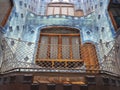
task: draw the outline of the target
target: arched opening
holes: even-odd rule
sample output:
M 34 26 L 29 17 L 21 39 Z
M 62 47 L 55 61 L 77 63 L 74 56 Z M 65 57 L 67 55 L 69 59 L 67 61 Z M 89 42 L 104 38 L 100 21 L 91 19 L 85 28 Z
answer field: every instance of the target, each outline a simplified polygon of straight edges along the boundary
M 99 64 L 96 50 L 95 45 L 94 45 L 91 43 L 87 43 L 83 44 L 81 48 L 82 50 L 81 49 L 82 53 L 81 56 L 82 54 L 82 60 L 83 58 L 84 62 L 86 69 L 88 72 L 91 71 L 95 72 L 99 70 Z
M 76 28 L 60 27 L 47 27 L 49 28 L 45 28 L 41 30 L 39 42 L 38 47 L 36 59 L 36 64 L 40 66 L 41 67 L 50 68 L 48 67 L 55 68 L 80 68 L 83 64 L 83 60 L 81 58 L 81 43 L 79 30 L 75 29 Z

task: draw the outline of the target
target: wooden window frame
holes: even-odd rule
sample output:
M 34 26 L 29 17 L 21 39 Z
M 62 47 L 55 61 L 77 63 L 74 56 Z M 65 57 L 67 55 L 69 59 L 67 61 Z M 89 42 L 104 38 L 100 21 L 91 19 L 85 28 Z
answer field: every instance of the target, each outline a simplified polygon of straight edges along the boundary
M 69 8 L 73 8 L 74 10 L 73 14 L 74 12 L 74 14 L 70 16 L 74 16 L 75 15 L 75 11 L 74 6 L 75 5 L 67 3 L 68 5 L 72 5 L 71 6 L 60 6 L 62 5 L 58 6 L 50 6 L 50 4 L 67 4 L 65 3 L 49 3 L 47 6 L 46 15 L 49 15 L 49 13 L 48 12 L 49 8 L 48 10 L 49 7 L 53 7 L 53 13 L 51 14 L 50 15 L 57 15 L 55 13 L 55 9 L 56 7 L 60 8 L 59 13 L 59 15 L 70 15 L 69 10 Z M 64 7 L 67 8 L 67 14 L 63 14 L 62 12 L 62 8 Z
M 45 58 L 50 59 L 50 47 L 51 41 L 51 37 L 56 36 L 58 36 L 58 59 L 62 59 L 62 36 L 68 36 L 69 38 L 69 43 L 70 49 L 69 47 L 70 50 L 69 55 L 70 53 L 70 58 L 68 59 L 73 59 L 73 55 L 72 46 L 72 36 L 76 36 L 80 37 L 80 34 L 51 34 L 45 33 L 41 33 L 40 36 L 40 38 L 38 46 L 37 58 L 41 58 L 40 59 L 42 58 L 38 57 L 39 53 L 40 45 L 41 41 L 41 37 L 44 36 L 48 36 L 48 43 L 47 56 L 47 57 Z M 79 46 L 81 43 L 80 38 L 79 40 Z M 80 56 L 81 58 L 81 55 Z
M 81 52 L 81 43 L 79 30 L 74 28 L 62 27 L 56 26 L 58 27 L 50 27 L 42 29 L 41 31 L 39 40 L 38 45 L 37 53 L 35 63 L 36 61 L 36 64 L 42 67 L 49 68 L 66 68 L 66 69 L 70 68 L 81 67 L 82 64 L 83 66 L 83 62 Z M 45 48 L 45 56 L 41 57 L 42 54 L 41 53 L 44 53 L 43 48 L 42 52 L 40 50 L 42 49 L 40 48 L 42 43 L 41 42 L 45 39 L 41 38 L 44 37 L 48 38 L 46 43 L 47 47 L 45 46 L 46 50 Z M 54 45 L 54 41 L 52 42 L 53 39 L 50 38 L 54 38 L 52 37 L 57 37 L 57 39 L 55 39 L 55 43 L 56 47 L 54 51 L 53 52 L 52 54 L 51 51 L 53 47 L 52 45 Z M 79 43 L 75 43 L 74 38 L 73 38 L 74 36 L 76 41 L 76 37 Z M 66 30 L 65 32 L 59 31 L 61 32 L 57 31 L 60 29 L 61 30 Z M 68 37 L 69 38 L 64 39 L 64 37 Z M 56 56 L 54 58 L 54 52 Z M 66 45 L 68 45 L 67 48 L 66 50 Z M 79 51 L 76 52 L 76 50 L 78 50 L 79 48 Z M 51 31 L 49 33 L 49 30 L 53 30 Z M 74 47 L 76 48 L 74 52 Z M 66 39 L 67 39 L 67 43 L 66 44 Z M 74 54 L 75 51 L 77 54 Z M 76 46 L 75 45 L 77 45 L 77 49 Z M 43 31 L 46 30 L 48 31 Z M 53 31 L 56 30 L 55 32 Z M 66 31 L 69 30 L 71 31 Z M 57 40 L 57 44 L 56 42 Z M 42 46 L 44 46 L 43 44 Z M 65 48 L 64 46 L 65 44 Z M 65 49 L 65 53 L 64 51 Z M 46 39 L 45 40 L 46 42 Z M 65 41 L 62 41 L 63 40 Z M 67 50 L 69 51 L 66 51 Z M 66 53 L 68 54 L 65 54 Z

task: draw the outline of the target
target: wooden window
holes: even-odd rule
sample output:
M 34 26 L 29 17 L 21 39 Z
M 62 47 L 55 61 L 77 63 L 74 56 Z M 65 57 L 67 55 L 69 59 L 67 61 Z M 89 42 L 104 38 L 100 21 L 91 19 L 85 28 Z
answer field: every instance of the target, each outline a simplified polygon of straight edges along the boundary
M 82 65 L 83 67 L 83 62 L 88 72 L 89 70 L 98 71 L 99 69 L 99 65 L 97 56 L 96 49 L 94 45 L 90 43 L 86 43 L 83 45 L 81 45 L 80 34 L 79 35 L 79 30 L 73 28 L 63 27 L 50 27 L 41 30 L 39 42 L 37 52 L 36 61 L 37 65 L 41 66 L 42 67 L 49 68 L 53 67 L 54 68 L 81 68 Z
M 41 63 L 41 64 L 38 65 L 43 66 L 41 65 L 45 66 L 47 61 L 47 65 L 46 67 L 50 66 L 55 67 L 72 67 L 76 65 L 77 66 L 81 67 L 81 65 L 80 65 L 82 61 L 81 56 L 81 50 L 80 46 L 81 44 L 79 30 L 75 29 L 59 27 L 55 28 L 57 27 L 53 28 L 49 28 L 43 29 L 41 30 L 39 42 L 38 47 L 36 61 L 37 63 Z M 44 62 L 42 63 L 40 62 Z
M 38 47 L 38 49 L 39 47 L 38 58 L 43 59 L 80 59 L 80 34 L 78 33 L 71 33 L 73 31 L 66 30 L 66 32 L 64 31 L 65 29 L 62 30 L 62 27 L 61 30 L 62 31 L 60 31 L 56 29 L 56 31 L 54 32 L 55 29 L 51 30 L 48 30 L 44 31 L 43 29 L 43 33 L 41 30 L 40 38 L 40 42 L 39 40 L 40 46 Z M 67 33 L 68 31 L 69 33 Z
M 50 3 L 49 5 L 48 3 L 47 10 L 46 14 L 49 15 L 57 15 L 55 14 L 60 15 L 67 15 L 74 16 L 74 5 L 72 4 L 66 3 L 68 4 L 64 3 Z

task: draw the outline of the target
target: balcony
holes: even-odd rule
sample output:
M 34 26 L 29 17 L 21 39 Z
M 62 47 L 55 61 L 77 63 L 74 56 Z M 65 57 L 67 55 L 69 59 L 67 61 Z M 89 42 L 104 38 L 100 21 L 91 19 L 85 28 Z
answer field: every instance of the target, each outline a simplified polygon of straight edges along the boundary
M 53 44 L 40 44 L 40 48 L 36 59 L 36 64 L 40 66 L 40 67 L 49 68 L 64 69 L 79 68 L 83 66 L 83 60 L 82 60 L 80 55 L 80 51 L 79 48 L 80 50 L 80 45 L 71 45 L 73 46 L 69 45 L 59 45 L 55 44 L 57 45 Z
M 76 53 L 70 54 L 71 53 L 67 50 L 71 50 L 65 47 L 71 47 L 70 45 L 60 46 L 63 47 L 63 46 L 66 48 L 62 49 L 65 51 L 63 55 L 62 50 L 61 48 L 61 55 L 56 53 L 54 52 L 56 49 L 57 48 L 53 48 L 52 50 L 54 53 L 48 53 L 48 51 L 45 53 L 39 54 L 41 53 L 37 53 L 38 51 L 36 47 L 41 44 L 37 43 L 34 43 L 20 40 L 9 38 L 4 38 L 2 41 L 2 50 L 4 57 L 2 57 L 1 73 L 20 72 L 50 72 L 48 73 L 56 72 L 67 73 L 65 72 L 74 73 L 105 73 L 115 75 L 119 75 L 119 63 L 118 59 L 116 59 L 117 52 L 116 51 L 116 46 L 113 46 L 113 47 L 107 55 L 103 57 L 102 58 L 99 52 L 97 52 L 97 57 L 95 51 L 93 50 L 97 51 L 93 48 L 95 47 L 89 43 L 84 44 L 79 48 L 81 48 L 79 53 Z M 43 45 L 44 47 L 42 52 L 45 50 L 45 46 L 49 51 L 49 45 Z M 74 47 L 73 48 L 74 52 L 77 52 L 78 49 L 77 49 L 79 45 Z M 101 49 L 99 50 L 102 50 L 100 46 L 100 44 L 99 44 L 95 46 Z M 58 58 L 59 56 L 60 55 L 61 58 Z M 45 57 L 43 59 L 43 56 L 47 56 Z M 14 40 L 14 45 L 13 43 Z M 103 45 L 104 47 L 104 42 Z M 40 48 L 39 50 L 41 51 Z M 72 57 L 69 56 L 71 55 Z M 12 44 L 11 42 L 12 40 Z M 58 48 L 57 50 L 59 50 Z M 55 54 L 55 57 L 54 55 Z

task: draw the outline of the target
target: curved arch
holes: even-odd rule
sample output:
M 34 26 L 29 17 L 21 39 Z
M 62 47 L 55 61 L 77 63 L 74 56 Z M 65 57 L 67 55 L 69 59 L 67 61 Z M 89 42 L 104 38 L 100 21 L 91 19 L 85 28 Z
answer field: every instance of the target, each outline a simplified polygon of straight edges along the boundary
M 91 43 L 85 43 L 83 44 L 81 50 L 82 48 L 82 58 L 84 61 L 85 67 L 86 65 L 86 70 L 90 71 L 94 71 L 92 72 L 100 70 L 99 69 L 99 64 L 96 50 L 95 45 Z
M 83 44 L 90 43 L 94 45 L 98 44 L 97 43 L 91 40 L 85 40 L 83 43 Z
M 70 0 L 52 0 L 52 2 L 68 2 L 69 4 Z
M 80 31 L 80 28 L 74 27 L 70 25 L 65 25 L 67 26 L 63 25 L 55 25 L 57 26 L 53 25 L 47 25 L 49 26 L 44 25 L 42 26 L 38 26 L 37 29 L 43 30 L 41 29 L 48 28 L 59 27 L 68 28 L 75 29 Z
M 37 42 L 39 39 L 40 38 L 40 34 L 42 29 L 45 29 L 45 28 L 52 28 L 52 27 L 64 27 L 64 28 L 71 28 L 71 29 L 76 29 L 76 30 L 79 30 L 79 32 L 81 37 L 80 38 L 82 39 L 82 33 L 81 33 L 81 29 L 77 27 L 72 27 L 73 26 L 67 25 L 66 27 L 65 25 L 57 25 L 55 26 L 55 25 L 48 25 L 48 26 L 47 25 L 40 25 L 36 27 L 35 30 L 37 30 L 38 31 L 38 34 L 37 34 L 37 39 L 36 39 Z M 82 41 L 82 40 L 81 40 Z M 82 42 L 81 43 L 82 43 Z
M 78 29 L 71 27 L 59 26 L 49 26 L 44 28 L 43 29 L 42 27 L 41 32 L 46 30 L 47 29 L 48 31 L 48 28 L 50 32 L 51 29 L 65 29 L 71 31 L 73 34 L 74 32 L 79 33 L 80 32 L 79 29 Z M 55 32 L 54 31 L 54 33 L 55 33 Z

